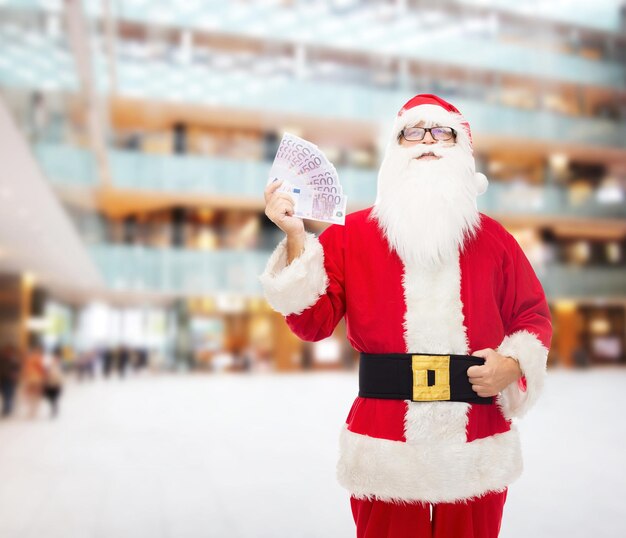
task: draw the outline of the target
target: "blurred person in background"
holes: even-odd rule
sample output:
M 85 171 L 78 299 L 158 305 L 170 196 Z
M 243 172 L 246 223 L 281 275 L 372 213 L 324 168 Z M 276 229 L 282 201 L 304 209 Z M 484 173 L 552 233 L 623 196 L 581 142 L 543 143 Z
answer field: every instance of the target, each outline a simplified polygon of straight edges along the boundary
M 148 352 L 148 358 L 147 356 L 148 363 L 147 367 L 150 373 L 154 374 L 159 372 L 165 369 L 167 364 L 167 357 L 157 350 L 152 350 Z
M 35 91 L 31 96 L 30 117 L 30 124 L 31 138 L 34 143 L 44 140 L 49 121 L 49 113 L 48 108 L 44 94 L 39 91 Z
M 147 349 L 142 347 L 143 348 L 137 348 L 135 354 L 136 359 L 134 365 L 135 370 L 139 372 L 147 368 L 149 360 L 149 354 Z
M 112 371 L 114 367 L 114 365 L 116 354 L 113 348 L 108 347 L 104 349 L 102 356 L 102 364 L 103 374 L 105 378 L 108 378 Z
M 2 417 L 8 417 L 12 414 L 15 396 L 19 380 L 22 363 L 20 354 L 16 346 L 12 344 L 6 344 L 0 351 L 0 395 L 2 398 Z
M 76 369 L 77 379 L 80 381 L 87 378 L 93 380 L 98 354 L 97 350 L 93 349 L 94 350 L 86 350 L 79 353 L 76 360 Z
M 591 363 L 591 359 L 589 354 L 585 346 L 580 342 L 576 347 L 573 352 L 573 360 L 575 365 L 580 368 L 588 368 Z
M 498 222 L 478 212 L 476 198 L 488 188 L 485 176 L 476 172 L 469 124 L 455 107 L 435 95 L 425 94 L 410 99 L 398 113 L 379 173 L 377 197 L 374 207 L 348 214 L 344 226 L 332 225 L 319 236 L 305 232 L 303 221 L 293 216 L 294 201 L 288 194 L 276 192 L 280 181 L 266 187 L 266 216 L 287 234 L 270 257 L 261 279 L 268 302 L 283 315 L 292 331 L 305 341 L 318 341 L 330 336 L 345 314 L 349 341 L 360 354 L 359 391 L 341 435 L 338 481 L 348 490 L 358 538 L 497 538 L 509 484 L 521 475 L 522 465 L 519 436 L 511 418 L 521 416 L 533 405 L 542 390 L 552 330 L 549 310 L 543 290 L 519 244 Z
M 45 358 L 44 365 L 45 368 L 43 384 L 43 395 L 50 405 L 50 417 L 55 418 L 58 416 L 59 402 L 62 392 L 63 384 L 62 359 L 59 353 L 54 352 Z
M 124 378 L 126 374 L 126 371 L 130 361 L 130 355 L 131 351 L 125 346 L 123 345 L 118 348 L 117 359 L 117 364 L 118 374 L 120 378 Z
M 23 392 L 27 415 L 30 418 L 35 418 L 41 401 L 45 375 L 45 370 L 43 348 L 39 345 L 35 345 L 27 355 L 24 364 L 22 372 L 22 380 Z

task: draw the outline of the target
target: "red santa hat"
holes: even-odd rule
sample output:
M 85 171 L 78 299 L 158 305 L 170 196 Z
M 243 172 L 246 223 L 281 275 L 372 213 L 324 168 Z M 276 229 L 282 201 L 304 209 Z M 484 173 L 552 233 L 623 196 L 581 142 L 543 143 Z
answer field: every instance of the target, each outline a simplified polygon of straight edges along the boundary
M 456 132 L 456 142 L 463 149 L 473 154 L 473 145 L 470 127 L 468 122 L 456 107 L 438 96 L 431 94 L 419 94 L 405 103 L 398 113 L 394 125 L 394 137 L 397 139 L 404 128 L 424 121 L 426 127 L 434 125 L 452 127 Z M 481 173 L 476 173 L 475 178 L 479 195 L 486 191 L 488 184 L 486 176 Z

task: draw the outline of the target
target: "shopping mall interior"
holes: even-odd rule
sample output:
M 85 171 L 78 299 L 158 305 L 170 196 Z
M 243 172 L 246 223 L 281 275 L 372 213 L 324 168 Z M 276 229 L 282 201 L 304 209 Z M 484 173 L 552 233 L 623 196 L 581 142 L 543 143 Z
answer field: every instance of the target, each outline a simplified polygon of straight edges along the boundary
M 471 123 L 477 169 L 489 178 L 489 188 L 478 200 L 479 210 L 501 222 L 519 242 L 545 289 L 555 330 L 547 363 L 562 387 L 622 369 L 626 362 L 626 3 L 620 1 L 470 0 L 431 2 L 420 0 L 284 0 L 219 2 L 215 0 L 0 0 L 0 225 L 0 348 L 25 357 L 34 353 L 59 357 L 69 406 L 73 383 L 76 406 L 96 401 L 83 382 L 91 381 L 104 399 L 107 386 L 124 401 L 120 379 L 138 383 L 137 392 L 147 391 L 146 378 L 160 384 L 169 375 L 204 380 L 219 392 L 215 379 L 246 383 L 272 373 L 314 379 L 333 379 L 333 388 L 353 384 L 358 355 L 348 344 L 343 320 L 330 338 L 314 343 L 301 342 L 266 301 L 258 277 L 283 234 L 266 216 L 263 192 L 281 136 L 288 131 L 316 144 L 336 166 L 351 212 L 371 206 L 376 198 L 377 173 L 395 112 L 416 93 L 436 93 L 454 104 Z M 329 531 L 288 532 L 286 524 L 264 534 L 242 524 L 238 531 L 198 534 L 172 523 L 169 533 L 143 530 L 133 536 L 336 536 Z M 6 536 L 33 537 L 42 528 L 22 525 L 13 515 Z M 306 220 L 305 228 L 319 235 L 327 225 Z M 20 423 L 12 425 L 16 439 L 29 437 Z M 131 536 L 113 525 L 102 536 Z M 84 521 L 63 536 L 82 536 Z M 219 505 L 221 495 L 213 489 L 207 497 Z M 191 474 L 179 486 L 197 487 Z M 523 527 L 522 513 L 514 520 Z

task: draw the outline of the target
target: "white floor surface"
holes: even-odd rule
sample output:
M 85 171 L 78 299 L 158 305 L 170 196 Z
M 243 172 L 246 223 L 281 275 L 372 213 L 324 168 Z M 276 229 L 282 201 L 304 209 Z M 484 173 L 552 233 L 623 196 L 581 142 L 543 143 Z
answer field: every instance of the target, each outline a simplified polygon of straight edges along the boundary
M 59 419 L 49 420 L 44 405 L 34 421 L 19 417 L 0 422 L 0 538 L 347 538 L 355 536 L 347 495 L 334 481 L 338 434 L 356 392 L 357 378 L 352 372 L 278 375 L 163 375 L 67 384 Z M 509 490 L 501 538 L 616 538 L 626 536 L 626 418 L 626 369 L 599 369 L 582 372 L 551 370 L 543 398 L 519 424 L 525 456 L 525 473 Z

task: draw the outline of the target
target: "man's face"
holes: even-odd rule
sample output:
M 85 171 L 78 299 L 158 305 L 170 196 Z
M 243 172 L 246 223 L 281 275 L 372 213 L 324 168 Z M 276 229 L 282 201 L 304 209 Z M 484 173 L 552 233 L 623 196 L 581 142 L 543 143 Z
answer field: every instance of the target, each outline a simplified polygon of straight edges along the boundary
M 456 255 L 466 233 L 478 220 L 479 216 L 476 204 L 475 169 L 471 147 L 462 132 L 448 126 L 445 117 L 422 121 L 417 116 L 410 124 L 390 140 L 378 175 L 378 188 L 375 214 L 389 242 L 404 261 L 410 260 L 420 265 L 434 267 Z
M 428 151 L 423 152 L 415 159 L 419 161 L 434 160 L 438 160 L 443 157 L 437 152 L 437 148 L 444 147 L 453 147 L 456 143 L 456 136 L 454 135 L 448 140 L 439 140 L 435 138 L 430 130 L 425 132 L 422 140 L 409 140 L 406 138 L 418 138 L 422 135 L 416 129 L 428 127 L 424 121 L 421 121 L 414 125 L 406 127 L 398 136 L 398 142 L 400 146 L 408 148 L 420 145 L 424 146 L 433 147 Z M 436 129 L 436 136 L 441 137 L 442 132 L 449 127 L 435 124 L 431 126 L 431 129 Z

